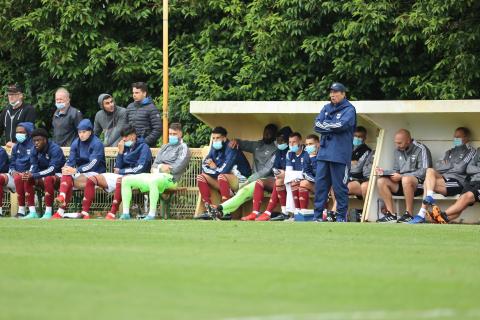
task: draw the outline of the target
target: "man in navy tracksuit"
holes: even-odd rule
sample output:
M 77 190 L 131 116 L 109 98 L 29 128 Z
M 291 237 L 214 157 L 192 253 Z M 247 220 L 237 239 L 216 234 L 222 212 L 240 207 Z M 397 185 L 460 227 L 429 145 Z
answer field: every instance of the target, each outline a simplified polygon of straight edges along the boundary
M 251 176 L 251 168 L 243 152 L 238 149 L 229 147 L 229 142 L 226 129 L 222 127 L 217 127 L 212 130 L 212 147 L 209 153 L 202 163 L 202 173 L 196 177 L 202 201 L 208 209 L 211 207 L 211 199 L 210 188 L 214 188 L 220 192 L 222 202 L 230 198 L 233 192 L 238 190 L 239 184 L 247 181 L 247 177 Z M 210 218 L 211 214 L 208 212 L 196 217 L 201 219 Z
M 12 150 L 9 171 L 10 175 L 13 177 L 18 198 L 18 205 L 19 205 L 17 217 L 22 219 L 25 215 L 25 202 L 26 200 L 31 213 L 35 212 L 34 196 L 33 187 L 31 189 L 27 182 L 23 178 L 25 174 L 29 171 L 31 166 L 30 159 L 31 153 L 33 149 L 33 143 L 31 138 L 31 134 L 34 129 L 33 123 L 29 122 L 22 122 L 17 125 L 15 134 L 17 143 L 14 146 Z
M 35 185 L 42 187 L 45 191 L 45 212 L 41 219 L 50 219 L 52 215 L 52 211 L 55 187 L 60 183 L 61 170 L 65 163 L 65 157 L 60 146 L 54 142 L 48 140 L 48 133 L 44 128 L 40 128 L 33 131 L 31 135 L 34 146 L 30 157 L 31 167 L 30 172 L 25 173 L 23 178 L 29 185 L 30 190 L 34 190 Z M 40 218 L 36 212 L 31 213 L 25 217 L 31 219 Z
M 346 89 L 344 85 L 340 83 L 334 83 L 329 87 L 331 103 L 325 105 L 315 120 L 314 128 L 316 132 L 321 134 L 320 149 L 317 155 L 317 167 L 315 179 L 315 199 L 314 204 L 315 210 L 314 217 L 316 221 L 320 220 L 328 197 L 328 193 L 332 185 L 337 201 L 337 222 L 345 222 L 348 208 L 348 189 L 347 185 L 349 176 L 349 172 L 353 148 L 352 144 L 354 133 L 356 126 L 356 112 L 355 108 L 346 98 Z
M 106 172 L 106 164 L 104 146 L 100 139 L 93 134 L 93 126 L 90 120 L 84 119 L 77 125 L 78 137 L 73 142 L 70 149 L 70 154 L 67 163 L 62 169 L 62 175 L 59 194 L 55 201 L 60 207 L 52 217 L 54 219 L 62 218 L 65 210 L 72 196 L 74 184 L 76 188 L 83 189 L 88 178 Z M 88 219 L 89 215 L 83 215 L 83 219 Z

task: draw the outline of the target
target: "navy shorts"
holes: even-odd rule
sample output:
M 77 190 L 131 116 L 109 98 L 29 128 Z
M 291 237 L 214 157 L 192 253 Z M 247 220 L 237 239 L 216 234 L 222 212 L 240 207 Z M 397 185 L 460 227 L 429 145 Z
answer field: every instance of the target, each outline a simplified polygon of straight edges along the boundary
M 463 189 L 463 187 L 461 183 L 456 179 L 450 178 L 445 178 L 444 176 L 443 180 L 444 179 L 446 186 L 447 192 L 446 196 L 453 196 L 462 193 Z

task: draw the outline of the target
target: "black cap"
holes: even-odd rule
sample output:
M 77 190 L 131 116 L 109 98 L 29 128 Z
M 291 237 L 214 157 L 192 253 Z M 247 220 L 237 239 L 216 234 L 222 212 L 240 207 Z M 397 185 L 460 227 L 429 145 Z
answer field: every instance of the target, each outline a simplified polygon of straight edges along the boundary
M 335 91 L 346 92 L 346 88 L 342 83 L 337 82 L 333 83 L 328 89 L 329 91 L 331 90 Z
M 7 89 L 7 93 L 23 93 L 23 88 L 20 84 L 16 83 L 14 84 L 8 85 Z
M 45 129 L 41 128 L 40 128 L 33 130 L 31 134 L 31 136 L 32 138 L 37 136 L 41 136 L 46 138 L 46 139 L 50 138 L 48 137 L 48 133 Z

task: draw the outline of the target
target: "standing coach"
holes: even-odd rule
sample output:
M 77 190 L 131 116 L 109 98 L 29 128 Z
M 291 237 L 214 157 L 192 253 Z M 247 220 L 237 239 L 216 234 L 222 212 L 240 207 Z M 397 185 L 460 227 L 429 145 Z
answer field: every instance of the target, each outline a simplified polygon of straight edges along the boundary
M 336 222 L 346 222 L 346 216 L 348 208 L 348 187 L 347 187 L 353 147 L 353 138 L 356 125 L 356 112 L 355 108 L 346 98 L 346 89 L 344 85 L 340 83 L 334 83 L 329 87 L 330 95 L 330 103 L 325 105 L 315 120 L 314 128 L 316 132 L 321 134 L 320 147 L 317 157 L 317 166 L 315 180 L 315 184 L 314 217 L 316 221 L 321 220 L 323 211 L 327 200 L 329 191 L 332 186 L 337 202 Z

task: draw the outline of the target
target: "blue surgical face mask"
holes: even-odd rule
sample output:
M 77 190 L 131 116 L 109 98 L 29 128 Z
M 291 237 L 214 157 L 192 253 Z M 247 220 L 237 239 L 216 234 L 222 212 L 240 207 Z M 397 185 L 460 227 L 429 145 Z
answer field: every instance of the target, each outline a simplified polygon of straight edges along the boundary
M 309 145 L 305 147 L 305 151 L 306 150 L 308 154 L 312 154 L 312 153 L 316 152 L 316 146 L 314 145 Z
M 463 145 L 462 139 L 460 138 L 455 138 L 454 137 L 453 142 L 454 147 L 457 147 Z
M 175 145 L 179 143 L 179 138 L 176 136 L 169 135 L 169 144 L 171 145 Z
M 289 149 L 291 152 L 296 152 L 294 153 L 298 152 L 299 148 L 299 146 L 297 145 L 291 145 L 290 144 Z
M 212 143 L 212 147 L 217 150 L 218 150 L 222 149 L 223 145 L 223 142 L 221 141 L 216 141 Z
M 124 145 L 127 147 L 131 147 L 133 145 L 134 141 L 132 140 L 127 140 L 129 141 L 125 141 Z
M 358 137 L 354 137 L 353 140 L 353 146 L 357 147 L 358 146 L 362 145 L 363 143 L 363 139 L 362 139 Z
M 21 143 L 25 141 L 27 136 L 25 135 L 27 134 L 18 133 L 17 132 L 15 136 L 17 141 L 17 142 Z
M 55 103 L 56 108 L 59 109 L 59 110 L 64 108 L 65 107 L 65 103 Z
M 284 143 L 277 145 L 277 148 L 282 151 L 287 149 L 289 147 L 288 144 Z

